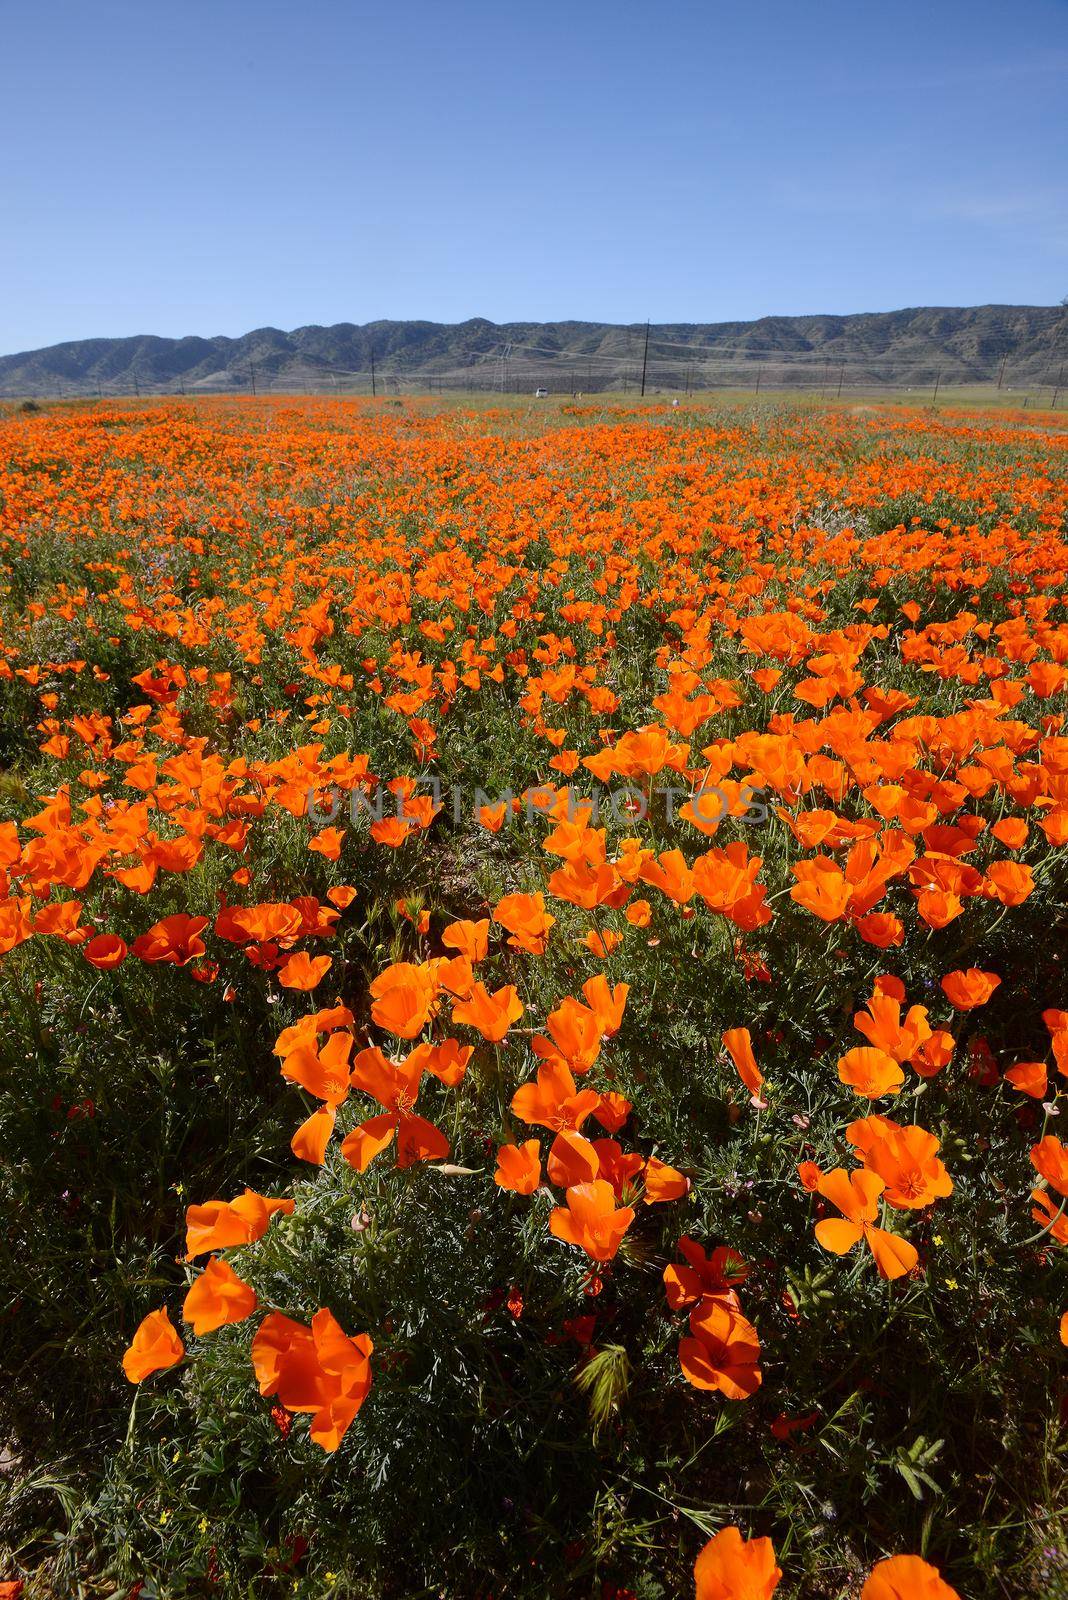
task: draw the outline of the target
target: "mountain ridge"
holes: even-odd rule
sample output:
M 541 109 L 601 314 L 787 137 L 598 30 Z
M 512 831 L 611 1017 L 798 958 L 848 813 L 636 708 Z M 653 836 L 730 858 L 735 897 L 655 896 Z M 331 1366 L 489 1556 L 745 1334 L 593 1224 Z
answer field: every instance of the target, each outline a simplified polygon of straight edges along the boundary
M 730 384 L 809 387 L 906 386 L 1003 383 L 1010 387 L 1057 384 L 1060 365 L 1068 365 L 1068 307 L 990 305 L 977 307 L 915 307 L 886 312 L 765 317 L 751 321 L 652 324 L 645 358 L 646 326 L 571 320 L 496 324 L 481 317 L 450 325 L 415 319 L 303 326 L 289 331 L 266 326 L 236 337 L 189 335 L 173 338 L 149 334 L 70 341 L 0 357 L 0 396 L 9 397 L 150 393 L 203 393 L 252 390 L 360 392 L 373 384 L 380 393 L 431 387 L 515 391 L 537 386 L 586 391 L 635 387 L 645 364 L 647 391 Z

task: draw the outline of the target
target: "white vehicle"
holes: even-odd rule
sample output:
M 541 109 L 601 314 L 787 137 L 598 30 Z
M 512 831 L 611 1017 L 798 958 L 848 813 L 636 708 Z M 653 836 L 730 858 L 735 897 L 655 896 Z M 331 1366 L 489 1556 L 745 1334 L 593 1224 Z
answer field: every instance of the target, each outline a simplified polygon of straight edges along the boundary
M 548 398 L 548 389 L 539 387 L 535 391 L 534 398 Z

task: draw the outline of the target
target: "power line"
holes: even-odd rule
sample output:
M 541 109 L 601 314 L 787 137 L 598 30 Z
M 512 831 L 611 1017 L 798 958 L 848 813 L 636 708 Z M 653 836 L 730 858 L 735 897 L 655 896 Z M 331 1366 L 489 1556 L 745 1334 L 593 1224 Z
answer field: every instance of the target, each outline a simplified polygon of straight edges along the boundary
M 823 365 L 822 389 L 829 388 L 831 357 L 819 352 L 780 351 L 758 356 L 751 349 L 742 354 L 720 354 L 715 348 L 680 346 L 687 359 L 657 354 L 651 336 L 649 353 L 643 349 L 643 374 L 646 391 L 651 380 L 665 386 L 728 386 L 740 378 L 750 379 L 755 372 L 757 393 L 765 381 L 773 384 L 777 378 L 788 386 L 816 378 L 813 365 Z M 417 386 L 505 389 L 508 359 L 527 352 L 551 358 L 551 369 L 566 382 L 577 373 L 585 373 L 587 387 L 593 387 L 595 362 L 598 381 L 603 387 L 621 379 L 626 388 L 632 380 L 631 356 L 589 352 L 571 353 L 539 346 L 517 346 L 510 343 L 497 351 L 482 353 L 462 366 L 431 372 L 395 367 L 386 369 L 385 376 Z M 944 351 L 942 365 L 936 368 L 937 352 L 931 357 L 906 359 L 887 353 L 837 357 L 839 396 L 848 378 L 855 387 L 904 386 L 915 373 L 918 381 L 937 372 L 939 389 L 943 381 L 990 382 L 992 376 L 968 372 L 969 362 L 963 359 L 953 364 L 965 370 L 947 373 Z M 368 376 L 360 369 L 346 369 L 324 362 L 317 370 L 293 374 L 279 373 L 273 383 L 294 393 L 309 392 L 317 383 L 330 382 L 338 392 L 341 385 L 357 385 Z M 520 361 L 514 377 L 523 385 L 545 378 L 545 364 Z M 117 397 L 132 387 L 140 398 L 141 384 L 136 374 L 107 386 Z M 998 372 L 1002 385 L 1015 375 L 1003 360 Z M 376 395 L 380 364 L 373 360 L 371 391 Z M 254 393 L 258 392 L 256 363 L 250 360 L 249 371 Z M 173 394 L 174 386 L 149 386 L 149 392 Z M 230 393 L 226 386 L 201 389 L 205 393 Z M 63 381 L 63 392 L 78 393 L 78 385 Z M 103 385 L 90 377 L 85 384 L 98 389 L 103 398 Z M 1020 356 L 1020 363 L 1030 367 L 1036 357 Z M 1053 387 L 1057 400 L 1063 385 L 1060 373 L 1057 384 Z M 1033 372 L 1023 374 L 1033 386 Z M 184 380 L 174 380 L 184 391 Z M 494 373 L 488 385 L 483 380 Z
M 654 347 L 669 348 L 686 354 L 689 360 L 706 365 L 740 363 L 759 360 L 774 364 L 812 363 L 818 365 L 829 360 L 866 366 L 890 363 L 899 368 L 928 369 L 938 357 L 951 359 L 962 366 L 976 368 L 983 364 L 971 357 L 943 348 L 928 357 L 911 357 L 896 354 L 891 350 L 867 352 L 862 351 L 836 356 L 834 348 L 818 347 L 808 350 L 763 348 L 750 346 L 698 346 L 651 339 L 652 361 L 668 361 L 673 358 L 657 356 Z M 587 361 L 619 365 L 630 359 L 625 355 L 606 352 L 565 352 L 561 349 L 516 343 L 511 348 L 551 357 L 559 361 Z M 1024 354 L 1018 358 L 1022 361 L 1038 358 Z

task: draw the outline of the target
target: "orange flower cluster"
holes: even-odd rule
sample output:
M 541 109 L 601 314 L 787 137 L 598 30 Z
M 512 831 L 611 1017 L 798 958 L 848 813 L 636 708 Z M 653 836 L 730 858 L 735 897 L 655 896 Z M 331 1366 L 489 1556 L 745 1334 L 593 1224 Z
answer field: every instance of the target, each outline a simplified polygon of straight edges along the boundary
M 294 1197 L 241 1196 L 188 1206 L 185 1259 L 210 1258 L 186 1286 L 181 1316 L 196 1341 L 264 1312 L 250 1346 L 259 1394 L 310 1418 L 311 1439 L 335 1451 L 370 1391 L 372 1343 L 311 1302 L 297 1321 L 263 1297 L 257 1250 L 288 1237 L 283 1217 L 341 1180 L 362 1197 L 458 1172 L 569 1281 L 576 1264 L 615 1283 L 669 1257 L 688 1207 L 711 1248 L 684 1234 L 663 1274 L 669 1310 L 689 1318 L 677 1352 L 686 1384 L 750 1401 L 763 1383 L 761 1339 L 738 1298 L 750 1270 L 717 1229 L 762 1259 L 733 1225 L 763 1219 L 746 1170 L 709 1173 L 738 1146 L 768 1153 L 759 1180 L 803 1213 L 794 1237 L 830 1277 L 820 1250 L 874 1264 L 893 1302 L 928 1289 L 930 1208 L 968 1203 L 954 1099 L 987 1092 L 1007 1109 L 1020 1160 L 991 1176 L 1025 1230 L 1029 1143 L 1039 1252 L 1068 1244 L 1068 1148 L 1037 1122 L 1064 1109 L 1068 1024 L 1048 963 L 1032 988 L 996 934 L 1050 916 L 1068 856 L 1068 655 L 1065 436 L 1024 419 L 932 420 L 904 410 L 680 427 L 652 410 L 613 420 L 575 410 L 535 433 L 504 416 L 271 402 L 86 409 L 9 419 L 0 460 L 0 688 L 34 791 L 5 790 L 0 828 L 0 974 L 121 995 L 150 982 L 187 1009 L 263 997 L 292 1125 Z M 700 1553 L 695 1578 L 701 1600 L 767 1600 L 782 1577 L 771 1542 L 727 1526 Z M 863 1600 L 950 1600 L 954 1592 L 923 1559 L 903 1554 L 874 1567 Z M 132 1383 L 179 1365 L 187 1351 L 164 1306 L 144 1317 L 122 1360 Z M 761 1267 L 745 1291 L 770 1352 L 783 1291 L 761 1304 Z M 435 784 L 463 790 L 454 811 Z
M 715 1535 L 703 1548 L 695 1565 L 696 1600 L 770 1600 L 784 1575 L 778 1565 L 772 1541 L 765 1536 L 746 1540 L 738 1528 L 729 1525 Z M 860 1593 L 860 1600 L 961 1600 L 956 1590 L 944 1581 L 936 1568 L 918 1556 L 900 1555 L 878 1562 L 868 1576 Z
M 275 1395 L 288 1412 L 312 1411 L 311 1438 L 326 1451 L 335 1452 L 370 1389 L 372 1341 L 365 1335 L 346 1336 L 328 1309 L 319 1310 L 308 1329 L 279 1312 L 269 1312 L 261 1322 L 251 1346 L 252 1362 L 261 1395 Z M 233 1202 L 213 1201 L 188 1207 L 186 1223 L 187 1260 L 208 1252 L 252 1244 L 263 1237 L 273 1215 L 293 1215 L 292 1199 L 268 1199 L 248 1189 Z M 257 1294 L 221 1255 L 214 1254 L 187 1290 L 181 1314 L 197 1338 L 246 1319 L 260 1306 Z M 126 1376 L 133 1384 L 181 1362 L 187 1351 L 165 1307 L 148 1313 L 137 1329 L 122 1361 Z
M 743 1314 L 735 1287 L 747 1278 L 750 1268 L 730 1249 L 719 1245 L 709 1257 L 697 1242 L 684 1235 L 677 1244 L 685 1262 L 668 1265 L 663 1274 L 670 1310 L 689 1310 L 690 1336 L 680 1340 L 679 1362 L 686 1379 L 697 1388 L 719 1390 L 728 1400 L 748 1399 L 761 1384 L 760 1345 L 756 1330 Z

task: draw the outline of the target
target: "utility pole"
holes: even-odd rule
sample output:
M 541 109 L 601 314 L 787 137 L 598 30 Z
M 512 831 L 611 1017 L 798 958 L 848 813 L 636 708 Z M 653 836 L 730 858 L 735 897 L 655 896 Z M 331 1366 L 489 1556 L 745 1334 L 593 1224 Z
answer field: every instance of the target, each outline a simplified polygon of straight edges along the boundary
M 647 319 L 645 334 L 640 396 L 644 397 L 646 388 L 646 378 L 650 328 L 650 324 Z
M 1056 410 L 1060 391 L 1063 383 L 1064 371 L 1064 366 L 1062 365 L 1059 370 L 1057 380 L 1051 405 L 1051 410 Z
M 845 367 L 845 363 L 843 359 L 840 367 L 839 378 L 836 394 L 836 399 L 840 398 L 841 396 Z
M 755 394 L 759 395 L 762 380 L 763 370 L 762 366 L 758 365 L 757 372 L 757 377 L 755 389 Z
M 997 385 L 999 391 L 1002 387 L 1003 378 L 1007 359 L 1007 350 L 1003 355 L 1000 365 L 998 374 Z
M 936 380 L 932 402 L 932 406 L 936 404 L 939 390 L 942 373 L 940 368 L 936 376 Z
M 372 397 L 376 397 L 376 381 L 375 370 L 374 349 L 372 344 L 370 350 L 370 362 L 372 393 Z
M 253 397 L 257 396 L 256 375 L 255 363 L 250 357 L 249 368 Z

